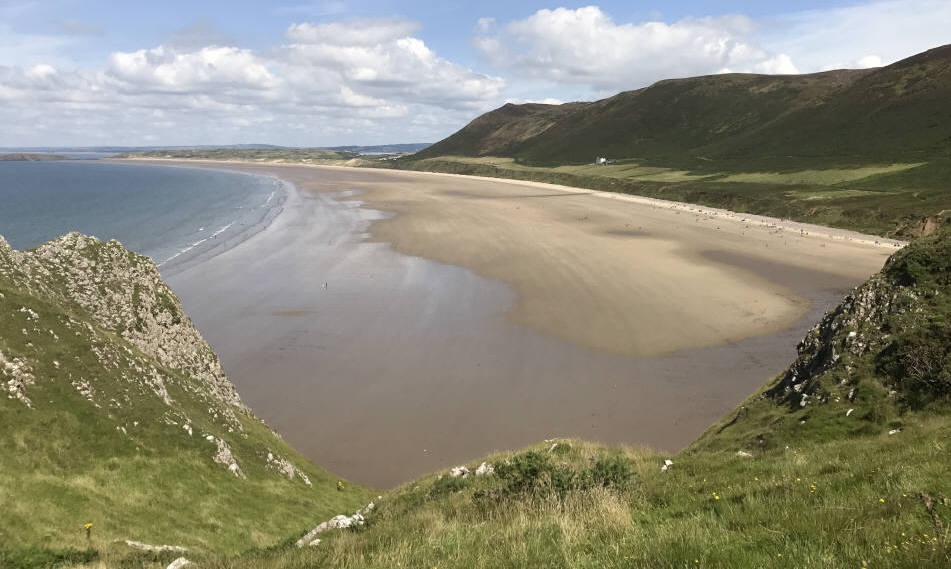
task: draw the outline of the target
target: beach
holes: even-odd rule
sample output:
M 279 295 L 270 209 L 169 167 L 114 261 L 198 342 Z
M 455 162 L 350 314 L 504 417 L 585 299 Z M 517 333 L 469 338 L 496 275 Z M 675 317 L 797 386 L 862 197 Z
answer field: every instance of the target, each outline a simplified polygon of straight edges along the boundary
M 216 163 L 205 166 L 277 176 L 293 184 L 282 211 L 265 229 L 232 248 L 170 276 L 169 280 L 249 405 L 315 462 L 358 483 L 384 487 L 500 449 L 516 448 L 548 437 L 569 436 L 676 451 L 790 363 L 801 335 L 848 291 L 879 269 L 896 244 L 847 232 L 639 198 L 531 183 L 423 173 L 348 168 Z

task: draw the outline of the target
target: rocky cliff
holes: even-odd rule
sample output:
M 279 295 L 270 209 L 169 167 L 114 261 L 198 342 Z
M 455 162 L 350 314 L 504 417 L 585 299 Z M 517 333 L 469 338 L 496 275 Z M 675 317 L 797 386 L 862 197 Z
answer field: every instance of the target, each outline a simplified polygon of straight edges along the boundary
M 946 223 L 928 237 L 919 239 L 892 256 L 881 271 L 855 289 L 808 332 L 798 346 L 798 358 L 759 394 L 749 399 L 730 420 L 712 429 L 700 440 L 700 446 L 744 445 L 767 446 L 796 440 L 829 437 L 829 429 L 845 434 L 872 434 L 880 432 L 900 433 L 905 413 L 945 407 L 951 398 L 951 223 Z
M 337 511 L 355 507 L 365 500 L 361 489 L 349 487 L 347 495 L 336 490 L 335 479 L 300 456 L 244 405 L 211 347 L 200 335 L 150 259 L 128 251 L 120 244 L 72 233 L 29 251 L 15 251 L 0 236 L 0 383 L 8 397 L 0 398 L 0 455 L 5 456 L 0 473 L 0 543 L 30 545 L 83 544 L 82 524 L 94 523 L 93 536 L 167 543 L 212 550 L 232 544 L 268 543 Z M 19 498 L 25 493 L 37 497 L 33 505 Z M 283 511 L 267 511 L 281 504 Z

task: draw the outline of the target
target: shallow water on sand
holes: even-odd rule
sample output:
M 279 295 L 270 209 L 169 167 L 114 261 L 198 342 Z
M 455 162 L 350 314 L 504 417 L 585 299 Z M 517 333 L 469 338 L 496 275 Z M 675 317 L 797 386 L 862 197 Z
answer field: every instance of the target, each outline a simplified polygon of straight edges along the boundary
M 839 277 L 776 264 L 771 270 L 800 295 L 813 302 L 809 314 L 788 330 L 712 348 L 685 350 L 660 359 L 613 356 L 576 346 L 510 322 L 506 314 L 517 298 L 508 286 L 465 269 L 395 253 L 388 245 L 364 241 L 371 222 L 384 214 L 361 207 L 346 191 L 345 176 L 326 186 L 336 192 L 292 191 L 283 214 L 266 230 L 227 252 L 171 277 L 170 281 L 191 316 L 218 353 L 246 402 L 297 448 L 319 464 L 356 482 L 385 488 L 499 449 L 517 448 L 553 436 L 569 436 L 677 450 L 789 363 L 802 333 L 853 284 Z M 743 271 L 747 259 L 731 257 L 712 259 Z M 296 182 L 320 173 L 286 169 L 287 178 Z
M 31 248 L 71 231 L 78 231 L 104 239 L 117 239 L 130 249 L 153 258 L 166 274 L 237 243 L 263 227 L 278 212 L 286 192 L 285 184 L 275 177 L 189 168 L 175 168 L 85 160 L 42 162 L 0 162 L 0 232 L 15 249 Z

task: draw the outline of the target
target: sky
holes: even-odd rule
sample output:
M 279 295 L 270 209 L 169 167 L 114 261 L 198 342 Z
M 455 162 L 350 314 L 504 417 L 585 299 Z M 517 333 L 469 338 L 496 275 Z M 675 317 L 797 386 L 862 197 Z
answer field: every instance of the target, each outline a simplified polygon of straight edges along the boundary
M 0 147 L 128 145 L 178 145 L 264 143 L 293 146 L 324 146 L 438 141 L 482 113 L 507 103 L 591 101 L 668 78 L 732 72 L 783 74 L 882 66 L 951 41 L 951 0 L 799 1 L 607 1 L 596 3 L 496 1 L 458 2 L 299 0 L 262 2 L 205 0 L 149 2 L 119 2 L 64 0 L 0 0 Z

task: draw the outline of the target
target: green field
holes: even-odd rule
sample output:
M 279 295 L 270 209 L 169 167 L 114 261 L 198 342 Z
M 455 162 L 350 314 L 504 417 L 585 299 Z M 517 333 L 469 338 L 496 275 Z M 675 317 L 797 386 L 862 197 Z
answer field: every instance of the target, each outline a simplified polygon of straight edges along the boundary
M 951 209 L 951 159 L 938 159 L 923 163 L 824 165 L 804 169 L 802 164 L 780 170 L 768 162 L 760 172 L 738 170 L 753 164 L 728 163 L 719 168 L 709 165 L 690 170 L 663 167 L 632 159 L 625 159 L 606 165 L 531 166 L 507 157 L 446 157 L 415 159 L 408 157 L 378 166 L 555 183 L 575 187 L 634 194 L 807 222 L 898 238 L 913 238 L 920 235 L 919 224 L 925 218 L 942 216 Z

